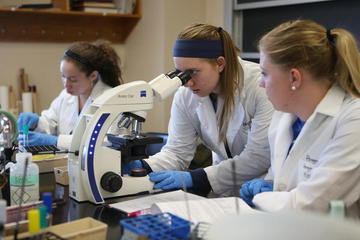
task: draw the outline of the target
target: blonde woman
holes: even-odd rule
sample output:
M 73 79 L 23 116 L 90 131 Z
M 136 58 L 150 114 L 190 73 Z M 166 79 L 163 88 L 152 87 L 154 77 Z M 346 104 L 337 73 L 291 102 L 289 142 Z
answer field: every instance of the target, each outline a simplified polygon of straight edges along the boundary
M 142 162 L 138 161 L 133 163 L 133 167 L 146 167 L 150 172 L 150 180 L 156 183 L 154 188 L 165 189 L 181 188 L 185 185 L 196 193 L 206 195 L 212 190 L 215 194 L 224 195 L 230 195 L 234 186 L 233 175 L 236 174 L 236 186 L 240 186 L 245 181 L 265 173 L 269 166 L 270 160 L 267 132 L 273 109 L 263 89 L 259 87 L 260 73 L 259 65 L 254 63 L 242 60 L 238 56 L 238 50 L 228 33 L 221 28 L 204 24 L 196 24 L 185 29 L 179 34 L 174 46 L 174 62 L 176 70 L 189 72 L 192 77 L 186 85 L 178 90 L 174 98 L 171 110 L 171 116 L 168 131 L 169 135 L 167 143 L 159 153 Z M 213 160 L 213 165 L 205 168 L 188 171 L 190 163 L 194 156 L 198 139 L 199 137 L 212 152 Z
M 308 20 L 298 20 L 283 23 L 262 37 L 259 43 L 260 57 L 260 65 L 262 72 L 261 86 L 265 88 L 269 99 L 276 110 L 269 129 L 269 136 L 271 151 L 271 168 L 265 180 L 257 179 L 244 183 L 240 191 L 241 197 L 251 205 L 263 210 L 272 212 L 288 209 L 299 209 L 324 212 L 329 211 L 329 204 L 331 200 L 343 200 L 347 208 L 347 216 L 360 216 L 360 110 L 360 55 L 356 40 L 347 30 L 339 28 L 328 29 L 315 22 Z

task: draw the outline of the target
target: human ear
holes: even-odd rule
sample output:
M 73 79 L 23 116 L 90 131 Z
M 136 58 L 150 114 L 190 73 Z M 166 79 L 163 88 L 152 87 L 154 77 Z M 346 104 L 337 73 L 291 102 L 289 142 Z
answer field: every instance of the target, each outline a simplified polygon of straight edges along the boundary
M 97 81 L 99 74 L 99 72 L 95 70 L 95 71 L 92 72 L 89 77 L 91 82 L 95 83 Z
M 226 63 L 226 61 L 224 57 L 222 56 L 221 56 L 216 59 L 216 60 L 218 67 L 219 73 L 223 71 L 225 67 Z
M 302 81 L 302 75 L 298 68 L 293 68 L 291 69 L 290 70 L 290 82 L 291 90 L 293 90 L 293 91 L 301 87 Z

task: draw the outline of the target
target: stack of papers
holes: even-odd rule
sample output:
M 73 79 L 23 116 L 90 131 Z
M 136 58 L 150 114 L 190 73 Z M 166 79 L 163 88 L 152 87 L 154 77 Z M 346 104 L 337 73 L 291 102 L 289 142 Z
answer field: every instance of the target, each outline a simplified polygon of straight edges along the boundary
M 125 201 L 116 203 L 114 204 L 110 204 L 109 206 L 120 210 L 124 212 L 129 214 L 134 212 L 143 211 L 149 211 L 151 208 L 153 204 L 158 203 L 165 202 L 169 202 L 183 200 L 187 199 L 190 200 L 205 199 L 205 198 L 194 194 L 188 193 L 185 192 L 181 190 L 176 190 L 178 191 L 173 191 L 169 192 L 154 194 L 139 198 L 132 200 Z
M 124 212 L 129 213 L 141 211 L 141 213 L 154 213 L 169 212 L 175 215 L 188 220 L 194 223 L 204 222 L 211 223 L 219 218 L 227 215 L 255 213 L 260 211 L 253 209 L 242 200 L 239 198 L 234 197 L 216 198 L 205 198 L 190 193 L 186 193 L 181 190 L 169 192 L 152 195 L 138 199 L 121 202 L 109 205 L 112 207 L 119 209 Z

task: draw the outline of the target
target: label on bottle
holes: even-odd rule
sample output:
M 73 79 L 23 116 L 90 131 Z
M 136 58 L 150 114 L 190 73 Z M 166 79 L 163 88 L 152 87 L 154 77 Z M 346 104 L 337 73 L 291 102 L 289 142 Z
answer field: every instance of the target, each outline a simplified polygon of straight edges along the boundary
M 23 195 L 22 204 L 28 203 L 35 202 L 39 200 L 39 176 L 37 175 L 33 175 L 31 176 L 27 176 L 25 180 L 24 190 Z M 21 193 L 21 189 L 23 178 L 23 176 L 18 176 L 14 175 L 16 176 L 10 176 L 10 187 L 11 205 L 19 205 L 20 203 Z
M 10 185 L 15 186 L 21 186 L 23 182 L 23 176 L 19 175 L 14 175 L 16 176 L 10 176 Z M 39 176 L 37 175 L 30 175 L 32 176 L 27 176 L 25 180 L 25 185 L 29 185 L 38 184 L 39 182 Z

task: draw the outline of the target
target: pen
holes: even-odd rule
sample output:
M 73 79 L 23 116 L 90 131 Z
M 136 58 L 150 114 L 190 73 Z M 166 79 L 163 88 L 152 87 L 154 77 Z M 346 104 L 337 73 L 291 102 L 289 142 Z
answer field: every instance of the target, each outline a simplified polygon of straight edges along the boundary
M 141 215 L 150 214 L 152 213 L 150 208 L 146 209 L 144 209 L 135 211 L 133 212 L 127 213 L 127 216 L 130 217 L 136 217 Z

